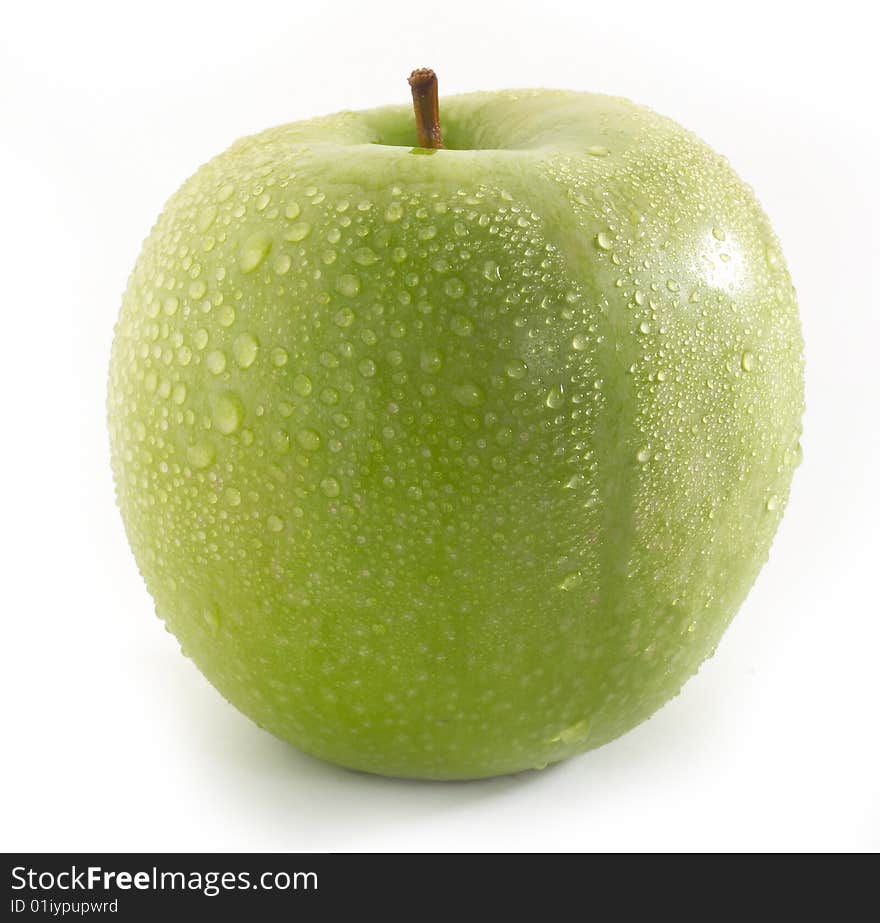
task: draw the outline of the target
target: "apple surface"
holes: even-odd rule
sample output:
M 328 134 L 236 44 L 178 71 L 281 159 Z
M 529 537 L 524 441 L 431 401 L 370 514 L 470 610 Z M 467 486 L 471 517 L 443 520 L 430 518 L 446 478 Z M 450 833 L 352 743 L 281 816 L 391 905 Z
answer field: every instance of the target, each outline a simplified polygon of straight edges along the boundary
M 418 147 L 412 107 L 402 105 L 282 125 L 238 142 L 202 168 L 170 199 L 143 248 L 125 294 L 112 351 L 108 404 L 113 469 L 127 536 L 160 616 L 213 686 L 260 726 L 311 754 L 344 766 L 394 776 L 463 780 L 539 767 L 604 744 L 646 719 L 678 691 L 715 647 L 768 555 L 799 457 L 803 392 L 802 341 L 794 291 L 776 238 L 753 194 L 722 157 L 676 123 L 623 99 L 576 92 L 529 90 L 460 95 L 442 100 L 443 149 Z

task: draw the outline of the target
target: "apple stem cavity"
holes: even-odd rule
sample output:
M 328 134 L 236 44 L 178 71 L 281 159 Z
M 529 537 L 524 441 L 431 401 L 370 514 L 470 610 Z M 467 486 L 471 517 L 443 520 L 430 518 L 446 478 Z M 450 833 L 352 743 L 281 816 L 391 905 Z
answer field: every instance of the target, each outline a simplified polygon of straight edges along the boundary
M 435 73 L 430 67 L 413 70 L 408 80 L 412 93 L 419 147 L 427 149 L 442 149 L 443 145 L 439 117 L 438 79 Z

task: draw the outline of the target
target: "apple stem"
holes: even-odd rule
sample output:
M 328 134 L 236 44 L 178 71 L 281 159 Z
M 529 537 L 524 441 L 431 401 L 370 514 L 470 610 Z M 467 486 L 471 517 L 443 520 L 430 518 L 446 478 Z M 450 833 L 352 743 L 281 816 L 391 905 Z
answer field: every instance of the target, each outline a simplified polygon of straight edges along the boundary
M 443 147 L 439 117 L 438 81 L 435 72 L 427 67 L 413 70 L 408 80 L 412 93 L 419 147 L 430 149 L 439 149 Z

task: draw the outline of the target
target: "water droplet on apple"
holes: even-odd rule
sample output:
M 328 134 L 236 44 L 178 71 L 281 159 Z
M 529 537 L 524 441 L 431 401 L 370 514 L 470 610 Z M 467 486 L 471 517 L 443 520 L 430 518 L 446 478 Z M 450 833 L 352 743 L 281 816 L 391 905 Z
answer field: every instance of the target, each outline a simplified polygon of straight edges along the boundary
M 284 253 L 278 255 L 272 264 L 274 272 L 279 275 L 284 275 L 290 270 L 292 263 L 290 256 L 288 254 Z
M 301 373 L 296 375 L 293 382 L 293 388 L 296 393 L 304 398 L 312 394 L 313 386 L 311 379 L 304 374 Z
M 455 300 L 459 299 L 465 294 L 465 284 L 461 279 L 453 277 L 454 278 L 447 279 L 444 284 L 444 290 L 447 296 Z
M 289 220 L 295 220 L 301 213 L 301 209 L 298 203 L 293 201 L 287 203 L 284 213 L 285 217 Z
M 219 375 L 226 369 L 227 361 L 225 353 L 219 350 L 213 350 L 207 354 L 205 361 L 206 366 L 209 372 L 215 375 Z
M 281 347 L 277 347 L 272 350 L 271 356 L 273 365 L 279 368 L 283 367 L 287 364 L 289 357 L 287 350 Z
M 455 401 L 465 408 L 474 408 L 480 405 L 485 399 L 485 393 L 479 386 L 471 382 L 466 382 L 455 386 L 451 392 Z
M 220 610 L 216 603 L 212 603 L 204 607 L 202 613 L 202 617 L 205 624 L 212 633 L 216 633 L 219 631 L 221 624 Z
M 372 265 L 378 261 L 378 256 L 370 249 L 366 247 L 362 247 L 353 251 L 352 258 L 354 262 L 361 266 L 368 266 Z
M 284 236 L 286 241 L 295 243 L 303 241 L 312 231 L 311 225 L 307 222 L 297 222 L 286 231 Z
M 556 385 L 549 390 L 545 398 L 545 403 L 548 408 L 557 409 L 561 407 L 565 402 L 565 397 L 562 385 Z
M 319 449 L 322 441 L 319 433 L 315 430 L 306 428 L 297 432 L 297 441 L 301 448 L 307 451 L 315 451 Z
M 462 337 L 469 337 L 473 333 L 474 325 L 470 319 L 462 315 L 454 315 L 450 322 L 450 328 L 453 333 Z
M 572 339 L 572 348 L 576 351 L 585 351 L 589 346 L 589 339 L 587 335 L 583 333 L 576 333 Z
M 211 465 L 215 458 L 215 451 L 214 447 L 210 442 L 204 441 L 200 441 L 188 447 L 186 452 L 188 461 L 196 468 L 203 469 Z
M 200 299 L 207 293 L 207 285 L 205 281 L 201 279 L 196 279 L 191 282 L 188 289 L 189 295 L 194 299 Z
M 224 492 L 224 499 L 227 505 L 235 508 L 241 504 L 241 494 L 239 490 L 235 488 L 229 487 Z
M 272 432 L 270 439 L 273 449 L 277 452 L 281 454 L 287 453 L 290 449 L 290 437 L 288 431 L 279 429 Z
M 578 571 L 573 571 L 566 575 L 559 584 L 559 589 L 566 591 L 569 591 L 574 589 L 582 583 L 583 577 L 582 573 Z
M 667 289 L 672 293 L 676 293 L 680 291 L 680 284 L 674 279 L 667 279 L 665 284 Z
M 177 313 L 179 306 L 179 299 L 173 295 L 166 298 L 163 302 L 163 309 L 166 315 L 171 316 L 175 315 Z
M 282 531 L 284 527 L 284 522 L 282 518 L 273 514 L 267 517 L 266 524 L 268 530 L 273 533 L 278 533 Z
M 495 283 L 501 280 L 501 273 L 499 265 L 494 261 L 489 260 L 483 263 L 482 272 L 483 277 L 488 281 Z
M 505 366 L 505 373 L 510 379 L 519 380 L 525 377 L 527 373 L 527 364 L 520 359 L 516 358 L 508 361 Z
M 218 318 L 221 326 L 228 328 L 234 323 L 236 316 L 235 309 L 229 304 L 223 304 L 219 311 Z
M 259 343 L 256 337 L 250 333 L 243 333 L 234 340 L 232 346 L 232 351 L 235 362 L 242 369 L 247 369 L 251 367 L 256 359 L 259 349 Z
M 341 328 L 347 328 L 351 326 L 355 318 L 354 312 L 349 307 L 344 307 L 335 313 L 333 320 L 335 324 Z
M 606 147 L 599 145 L 592 145 L 587 148 L 587 152 L 590 156 L 597 157 L 604 157 L 608 156 L 610 152 Z
M 613 246 L 613 237 L 608 233 L 603 231 L 598 233 L 596 236 L 596 243 L 599 248 L 606 251 L 611 250 Z
M 238 262 L 239 268 L 243 273 L 250 273 L 257 269 L 265 259 L 272 247 L 272 239 L 265 231 L 257 231 L 250 235 L 245 241 L 241 249 Z
M 403 216 L 403 208 L 401 204 L 393 201 L 386 209 L 384 213 L 384 217 L 385 221 L 391 223 L 399 221 Z
M 643 447 L 638 451 L 637 456 L 637 461 L 641 464 L 645 464 L 650 460 L 651 454 L 649 447 Z
M 726 241 L 726 233 L 721 229 L 717 227 L 712 227 L 712 234 L 715 239 L 719 241 Z
M 325 496 L 332 498 L 338 497 L 341 492 L 341 487 L 337 479 L 331 476 L 329 476 L 322 479 L 320 483 L 321 489 Z
M 561 730 L 550 742 L 555 743 L 570 744 L 583 742 L 589 735 L 590 727 L 590 723 L 589 719 L 582 719 Z
M 422 351 L 420 357 L 420 368 L 425 372 L 431 374 L 435 374 L 441 369 L 443 362 L 443 358 L 439 351 L 430 348 Z
M 361 291 L 361 284 L 360 280 L 357 276 L 350 274 L 343 274 L 336 280 L 336 290 L 341 294 L 347 297 L 354 297 Z
M 230 391 L 216 398 L 213 415 L 214 423 L 219 432 L 225 435 L 230 435 L 237 431 L 243 421 L 244 413 L 244 407 L 239 397 Z
M 211 227 L 216 219 L 218 213 L 218 209 L 216 205 L 210 205 L 204 207 L 201 211 L 198 218 L 197 225 L 199 232 L 203 234 Z
M 755 363 L 755 358 L 752 352 L 748 351 L 743 351 L 741 358 L 741 367 L 743 371 L 748 372 L 753 370 Z
M 766 505 L 766 509 L 769 511 L 774 511 L 778 508 L 779 504 L 779 497 L 773 493 L 768 499 Z

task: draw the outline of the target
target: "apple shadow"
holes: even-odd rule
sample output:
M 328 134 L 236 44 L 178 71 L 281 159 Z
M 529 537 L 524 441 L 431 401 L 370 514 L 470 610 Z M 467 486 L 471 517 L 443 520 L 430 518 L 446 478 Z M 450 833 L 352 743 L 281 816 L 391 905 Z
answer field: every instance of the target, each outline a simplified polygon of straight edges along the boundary
M 440 781 L 381 776 L 334 765 L 312 756 L 260 729 L 226 702 L 221 708 L 212 708 L 212 718 L 200 722 L 199 747 L 202 759 L 224 769 L 214 780 L 228 795 L 230 782 L 239 791 L 247 792 L 248 813 L 261 815 L 261 825 L 273 842 L 289 839 L 291 849 L 344 851 L 364 849 L 372 830 L 387 838 L 390 828 L 412 825 L 414 818 L 423 822 L 439 815 L 465 811 L 478 804 L 536 785 L 557 769 L 559 763 L 539 772 L 528 771 L 485 779 Z
M 510 816 L 554 813 L 562 789 L 568 794 L 561 801 L 570 805 L 575 798 L 581 817 L 601 816 L 611 802 L 626 806 L 632 791 L 657 786 L 681 774 L 681 767 L 699 763 L 709 729 L 721 723 L 729 725 L 734 705 L 705 672 L 716 673 L 706 664 L 684 692 L 663 706 L 653 717 L 621 737 L 601 747 L 540 770 L 468 781 L 439 781 L 386 777 L 344 768 L 313 757 L 264 731 L 222 699 L 201 675 L 182 670 L 178 675 L 189 691 L 175 700 L 189 705 L 177 716 L 192 747 L 191 757 L 203 768 L 203 784 L 213 815 L 204 819 L 223 827 L 225 848 L 301 851 L 365 851 L 387 849 L 390 841 L 400 849 L 425 849 L 424 830 L 446 830 L 445 843 L 455 837 L 456 815 L 468 816 L 458 848 L 464 851 L 484 848 L 492 835 L 473 837 L 474 812 L 490 821 L 497 816 L 497 802 L 509 801 Z M 502 847 L 516 849 L 516 841 Z M 491 803 L 493 811 L 481 811 Z

